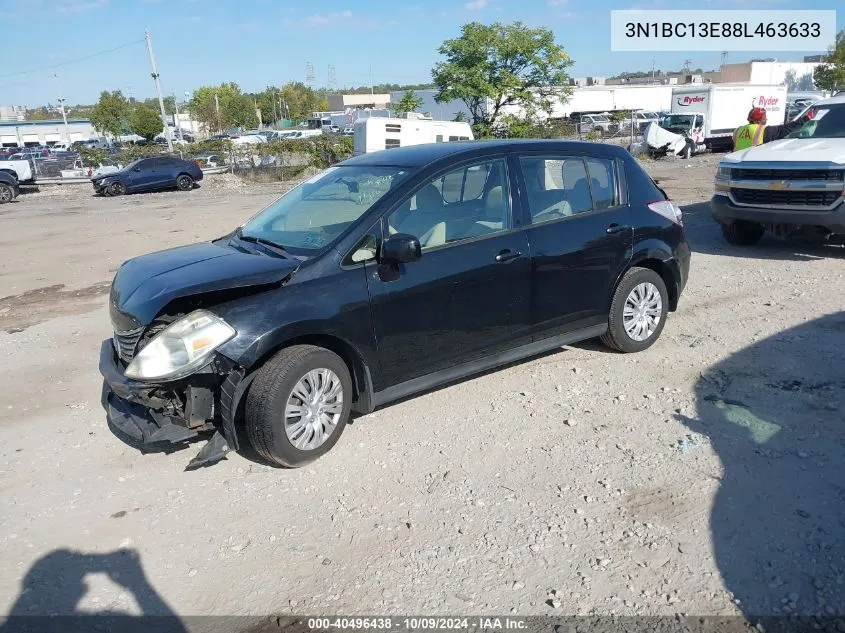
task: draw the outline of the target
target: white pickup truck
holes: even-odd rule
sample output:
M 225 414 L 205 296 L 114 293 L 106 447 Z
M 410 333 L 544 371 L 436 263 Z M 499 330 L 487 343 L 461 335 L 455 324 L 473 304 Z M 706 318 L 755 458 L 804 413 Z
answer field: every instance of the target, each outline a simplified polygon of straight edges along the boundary
M 815 102 L 796 118 L 801 124 L 785 138 L 725 155 L 718 167 L 715 182 L 715 194 L 711 199 L 712 214 L 721 225 L 727 242 L 740 245 L 755 245 L 767 231 L 782 237 L 810 237 L 836 243 L 845 243 L 845 93 Z
M 13 176 L 17 179 L 19 184 L 31 184 L 35 182 L 36 174 L 32 160 L 28 159 L 21 159 L 3 160 L 3 157 L 0 157 L 0 172 L 4 172 Z

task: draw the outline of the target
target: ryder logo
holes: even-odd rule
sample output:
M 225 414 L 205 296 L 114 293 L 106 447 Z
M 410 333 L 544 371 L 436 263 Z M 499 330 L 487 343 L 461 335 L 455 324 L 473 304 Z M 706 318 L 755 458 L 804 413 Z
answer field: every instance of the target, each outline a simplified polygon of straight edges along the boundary
M 778 101 L 778 97 L 770 97 L 760 96 L 757 100 L 757 107 L 771 107 L 777 105 Z
M 703 103 L 706 99 L 702 96 L 685 96 L 682 98 L 678 98 L 677 103 L 681 106 L 688 106 L 696 104 Z

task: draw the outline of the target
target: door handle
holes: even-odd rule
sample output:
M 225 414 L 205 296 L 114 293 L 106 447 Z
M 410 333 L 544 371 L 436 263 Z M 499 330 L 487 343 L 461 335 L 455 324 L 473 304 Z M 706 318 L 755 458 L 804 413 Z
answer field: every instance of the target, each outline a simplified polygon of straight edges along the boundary
M 631 227 L 614 223 L 607 227 L 606 232 L 608 234 L 614 234 L 629 230 Z
M 495 257 L 495 261 L 498 263 L 504 263 L 518 258 L 522 256 L 522 253 L 518 251 L 513 251 L 506 249 L 497 254 Z

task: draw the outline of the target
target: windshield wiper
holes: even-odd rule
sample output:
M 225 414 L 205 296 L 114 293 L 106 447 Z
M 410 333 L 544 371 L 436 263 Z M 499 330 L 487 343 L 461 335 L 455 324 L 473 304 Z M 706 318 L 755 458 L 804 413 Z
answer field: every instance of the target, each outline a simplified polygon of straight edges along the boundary
M 235 232 L 235 236 L 241 241 L 259 244 L 260 245 L 272 250 L 283 257 L 290 257 L 290 254 L 285 250 L 283 246 L 265 238 L 260 238 L 256 236 L 244 235 L 241 227 L 238 227 Z

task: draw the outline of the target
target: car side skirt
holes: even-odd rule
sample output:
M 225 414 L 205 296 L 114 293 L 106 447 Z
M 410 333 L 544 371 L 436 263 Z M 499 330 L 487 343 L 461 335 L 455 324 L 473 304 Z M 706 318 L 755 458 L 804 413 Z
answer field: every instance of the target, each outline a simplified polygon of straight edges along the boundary
M 602 323 L 540 340 L 515 348 L 426 375 L 395 385 L 372 395 L 371 401 L 373 408 L 411 395 L 430 390 L 448 383 L 510 363 L 543 353 L 562 346 L 598 337 L 607 332 L 607 323 Z

